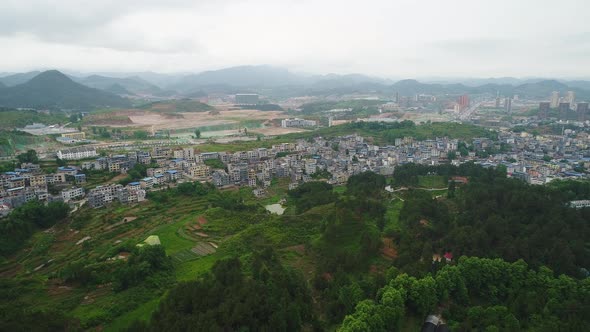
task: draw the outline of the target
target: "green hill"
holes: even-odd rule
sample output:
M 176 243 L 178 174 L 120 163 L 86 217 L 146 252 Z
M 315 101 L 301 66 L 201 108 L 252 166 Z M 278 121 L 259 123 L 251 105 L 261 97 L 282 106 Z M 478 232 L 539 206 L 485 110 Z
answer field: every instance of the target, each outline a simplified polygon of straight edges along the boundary
M 13 74 L 6 76 L 0 77 L 0 83 L 4 84 L 6 86 L 14 86 L 25 83 L 28 81 L 41 73 L 40 71 L 30 71 L 32 72 L 20 73 Z
M 84 86 L 73 81 L 65 75 L 58 71 L 54 70 L 42 72 L 27 82 L 22 84 L 0 90 L 0 106 L 8 107 L 31 108 L 66 109 L 81 109 L 88 110 L 100 107 L 127 107 L 131 105 L 129 101 L 114 94 Z
M 97 75 L 93 75 L 83 78 L 73 78 L 76 82 L 92 88 L 99 89 L 118 94 L 122 94 L 113 91 L 113 86 L 119 86 L 130 92 L 129 94 L 145 94 L 161 96 L 165 96 L 170 94 L 169 92 L 163 90 L 157 86 L 137 77 L 116 78 Z

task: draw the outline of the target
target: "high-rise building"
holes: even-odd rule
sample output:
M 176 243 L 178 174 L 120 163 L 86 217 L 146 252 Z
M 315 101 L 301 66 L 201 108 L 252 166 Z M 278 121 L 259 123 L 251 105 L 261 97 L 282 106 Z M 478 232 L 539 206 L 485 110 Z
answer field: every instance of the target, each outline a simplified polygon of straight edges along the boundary
M 464 109 L 468 107 L 469 105 L 469 96 L 467 95 L 463 95 L 459 97 L 458 102 L 459 105 L 461 109 Z
M 399 103 L 399 92 L 396 92 L 395 95 L 395 102 L 398 103 Z
M 557 108 L 559 104 L 559 92 L 557 91 L 553 91 L 551 95 L 551 99 L 550 104 L 551 108 Z
M 548 116 L 550 108 L 550 102 L 540 102 L 539 106 L 539 110 L 538 117 L 542 119 L 546 119 Z
M 570 104 L 566 102 L 561 102 L 558 107 L 559 115 L 560 119 L 565 120 L 567 119 L 569 110 L 570 110 Z
M 512 109 L 512 104 L 511 106 L 512 99 L 510 97 L 506 97 L 508 98 L 505 98 L 504 105 L 505 110 L 510 113 Z
M 588 118 L 589 104 L 588 102 L 579 102 L 576 109 L 578 120 L 583 122 L 584 120 L 585 122 Z
M 573 105 L 575 101 L 575 95 L 574 91 L 567 91 L 567 96 L 565 101 L 569 103 L 571 104 L 569 105 Z

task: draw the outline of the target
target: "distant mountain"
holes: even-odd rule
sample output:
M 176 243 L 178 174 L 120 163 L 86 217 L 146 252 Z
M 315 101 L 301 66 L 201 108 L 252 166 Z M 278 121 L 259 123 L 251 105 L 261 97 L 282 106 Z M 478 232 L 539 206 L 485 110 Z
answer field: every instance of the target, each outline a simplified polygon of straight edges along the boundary
M 495 94 L 499 92 L 501 96 L 520 95 L 524 97 L 548 98 L 552 91 L 559 91 L 562 95 L 569 91 L 576 92 L 576 100 L 590 100 L 590 81 L 561 81 L 538 78 L 516 78 L 512 77 L 439 79 L 433 78 L 423 81 L 408 79 L 396 82 L 386 79 L 359 74 L 351 74 L 341 75 L 337 74 L 315 75 L 295 73 L 286 69 L 265 65 L 232 67 L 193 74 L 162 74 L 150 72 L 122 73 L 109 73 L 84 77 L 70 77 L 75 81 L 84 85 L 120 95 L 145 95 L 157 97 L 171 97 L 198 98 L 211 94 L 259 93 L 274 98 L 284 98 L 305 95 L 323 96 L 353 94 L 374 94 L 387 97 L 397 92 L 403 96 L 412 96 L 420 93 L 437 95 L 444 94 L 455 95 L 466 94 Z M 14 86 L 15 82 L 24 83 L 38 72 L 15 74 L 0 78 L 0 83 L 4 83 L 8 86 Z
M 430 83 L 422 83 L 415 80 L 403 80 L 397 82 L 390 86 L 394 93 L 397 92 L 401 95 L 409 96 L 422 93 L 429 94 L 485 94 L 496 94 L 498 91 L 501 96 L 519 95 L 534 98 L 547 98 L 551 95 L 552 91 L 559 91 L 562 95 L 569 91 L 574 91 L 578 99 L 590 99 L 590 90 L 576 88 L 554 80 L 545 80 L 536 82 L 520 84 L 515 86 L 508 84 L 496 84 L 490 83 L 473 87 L 458 83 L 450 84 Z
M 564 83 L 571 87 L 587 90 L 589 90 L 590 92 L 590 81 L 579 80 L 575 80 L 573 81 L 565 81 Z
M 118 83 L 116 83 L 104 89 L 102 89 L 102 90 L 118 95 L 134 95 L 134 94 Z
M 177 82 L 168 87 L 172 89 L 183 92 L 192 91 L 196 91 L 205 86 L 220 85 L 227 85 L 235 87 L 242 87 L 257 88 L 255 87 L 267 88 L 285 85 L 298 84 L 302 82 L 302 78 L 282 68 L 273 67 L 265 65 L 259 66 L 244 66 L 234 67 L 211 71 L 206 71 L 198 74 L 188 75 L 182 78 Z
M 97 75 L 93 75 L 83 78 L 76 78 L 72 77 L 73 80 L 89 87 L 113 92 L 110 89 L 115 85 L 119 85 L 132 94 L 162 96 L 170 95 L 159 87 L 153 84 L 148 82 L 137 76 L 133 77 L 118 78 L 114 77 L 109 77 Z
M 22 73 L 18 73 L 9 75 L 4 77 L 0 77 L 0 82 L 7 86 L 13 86 L 17 85 L 22 84 L 28 81 L 42 72 L 39 71 L 30 71 L 32 72 Z
M 82 85 L 75 82 L 61 72 L 54 70 L 50 70 L 41 73 L 31 79 L 25 83 L 6 88 L 0 90 L 0 106 L 11 107 L 50 108 L 81 109 L 89 110 L 98 107 L 127 107 L 131 105 L 129 101 L 114 94 Z
M 457 94 L 466 93 L 471 89 L 463 84 L 440 84 L 434 83 L 432 84 L 422 83 L 412 79 L 408 79 L 406 80 L 402 80 L 395 83 L 391 86 L 394 92 L 397 92 L 401 95 L 411 95 L 423 93 L 426 94 Z
M 524 95 L 530 97 L 549 97 L 553 91 L 565 92 L 573 89 L 567 85 L 559 82 L 555 80 L 545 80 L 540 82 L 532 83 L 527 83 L 520 85 L 516 86 L 513 90 L 514 94 Z
M 6 86 L 4 83 L 0 82 L 0 89 L 7 87 Z
M 347 87 L 361 86 L 365 86 L 374 85 L 372 86 L 391 84 L 392 82 L 388 80 L 380 78 L 367 76 L 368 75 L 356 74 L 338 75 L 336 74 L 327 74 L 329 75 L 313 76 L 307 79 L 312 82 L 312 88 L 322 88 L 333 89 Z
M 492 77 L 493 78 L 463 78 L 441 79 L 424 79 L 425 82 L 432 83 L 447 84 L 456 83 L 460 83 L 470 87 L 479 87 L 479 86 L 492 84 L 499 85 L 510 85 L 514 86 L 523 84 L 528 83 L 534 83 L 542 81 L 547 79 L 541 78 L 526 78 L 504 77 L 500 77 L 496 78 Z

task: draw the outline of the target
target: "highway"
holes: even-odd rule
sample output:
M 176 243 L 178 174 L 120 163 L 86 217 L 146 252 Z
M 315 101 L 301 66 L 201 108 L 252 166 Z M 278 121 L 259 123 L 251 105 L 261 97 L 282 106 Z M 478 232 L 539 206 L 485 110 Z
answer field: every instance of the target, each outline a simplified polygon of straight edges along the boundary
M 464 110 L 458 113 L 460 114 L 457 115 L 457 119 L 463 121 L 470 120 L 472 115 L 483 102 L 479 102 L 470 106 Z

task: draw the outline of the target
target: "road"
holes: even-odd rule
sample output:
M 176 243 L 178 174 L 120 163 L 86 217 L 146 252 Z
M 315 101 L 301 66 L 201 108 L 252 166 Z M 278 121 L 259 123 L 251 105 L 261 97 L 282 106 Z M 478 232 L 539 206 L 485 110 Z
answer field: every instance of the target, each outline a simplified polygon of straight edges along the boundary
M 470 106 L 464 110 L 460 112 L 457 116 L 457 119 L 462 121 L 469 120 L 474 112 L 477 110 L 482 103 L 481 101 Z

